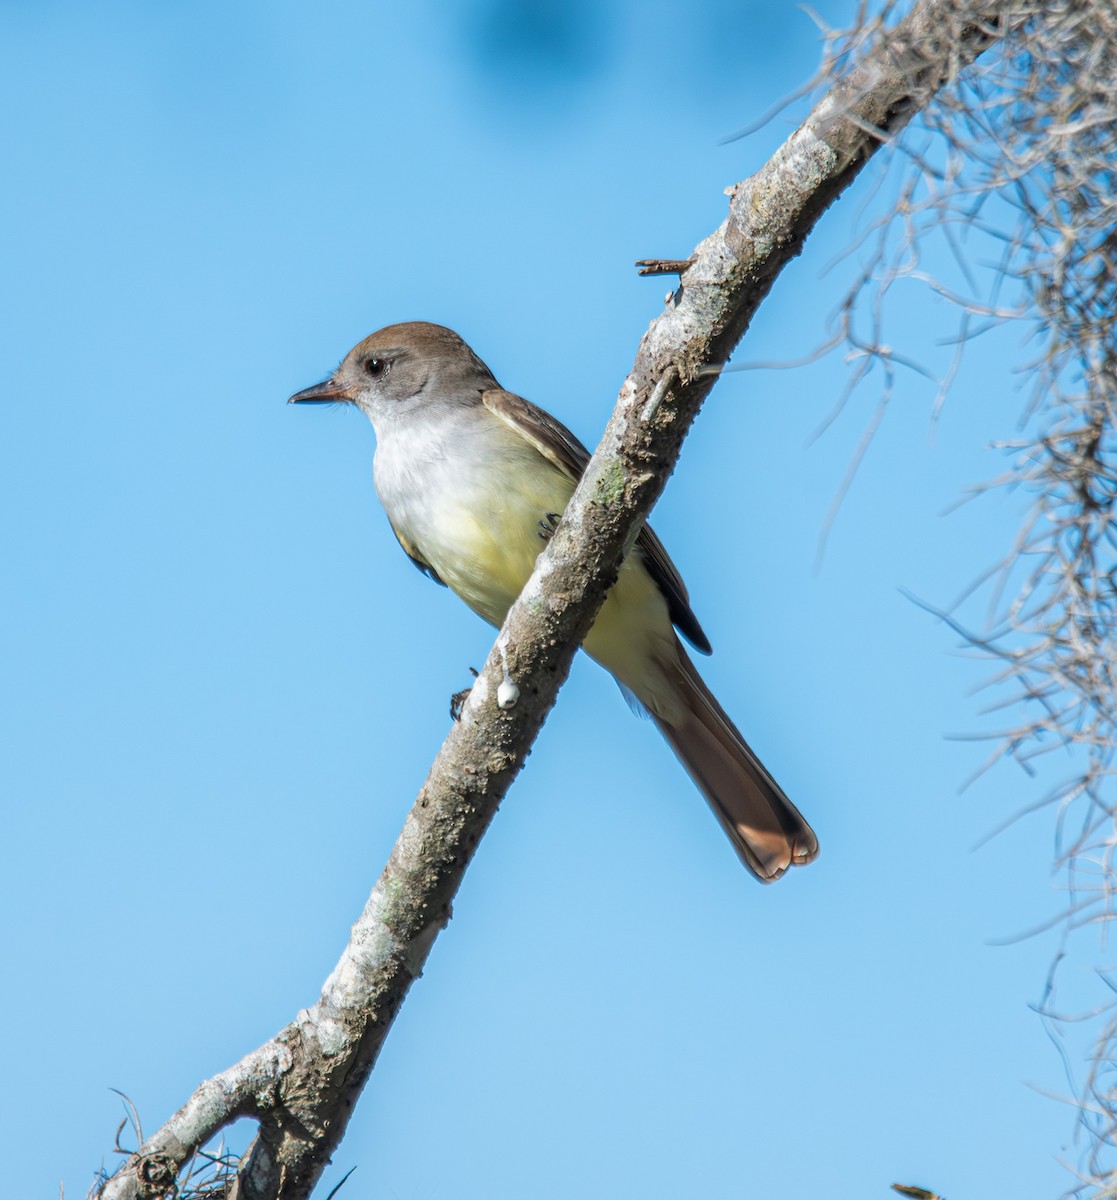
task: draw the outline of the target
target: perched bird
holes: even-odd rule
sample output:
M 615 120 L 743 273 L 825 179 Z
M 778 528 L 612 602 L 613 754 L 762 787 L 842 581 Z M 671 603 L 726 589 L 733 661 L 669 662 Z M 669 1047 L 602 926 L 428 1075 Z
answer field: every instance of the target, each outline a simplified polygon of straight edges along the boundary
M 340 401 L 355 404 L 370 419 L 376 434 L 374 484 L 398 541 L 418 568 L 460 596 L 476 613 L 498 628 L 529 577 L 537 557 L 590 459 L 588 451 L 564 426 L 535 405 L 502 389 L 488 368 L 455 332 L 432 323 L 410 322 L 381 328 L 354 347 L 328 379 L 291 397 L 293 403 Z M 710 645 L 691 609 L 683 581 L 651 527 L 643 527 L 582 646 L 615 677 L 624 692 L 645 708 L 715 813 L 745 865 L 762 881 L 775 880 L 790 866 L 810 862 L 818 853 L 816 836 L 744 740 L 697 673 L 673 626 L 701 653 L 710 653 Z

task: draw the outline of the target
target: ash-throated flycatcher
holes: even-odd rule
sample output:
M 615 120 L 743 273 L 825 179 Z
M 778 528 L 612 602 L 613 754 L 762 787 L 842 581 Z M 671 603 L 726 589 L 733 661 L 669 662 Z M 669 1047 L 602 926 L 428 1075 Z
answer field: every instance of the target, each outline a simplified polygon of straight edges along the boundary
M 416 321 L 386 327 L 355 346 L 328 379 L 291 397 L 292 402 L 349 402 L 370 419 L 376 433 L 375 487 L 402 548 L 421 570 L 456 593 L 478 614 L 498 628 L 530 575 L 556 514 L 562 514 L 591 456 L 563 425 L 533 404 L 502 389 L 486 366 L 453 330 Z M 697 673 L 672 626 L 703 654 L 711 647 L 691 609 L 685 585 L 656 535 L 646 525 L 638 536 L 583 645 L 648 712 L 716 814 L 745 865 L 762 881 L 776 880 L 789 866 L 810 862 L 818 853 L 816 836 L 744 740 Z

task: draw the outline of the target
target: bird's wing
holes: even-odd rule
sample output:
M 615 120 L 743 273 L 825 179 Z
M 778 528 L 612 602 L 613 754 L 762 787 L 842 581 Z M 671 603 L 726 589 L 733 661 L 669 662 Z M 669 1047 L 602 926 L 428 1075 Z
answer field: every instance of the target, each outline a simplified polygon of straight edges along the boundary
M 502 389 L 491 389 L 482 392 L 482 400 L 486 408 L 534 446 L 545 458 L 570 479 L 578 482 L 590 460 L 590 453 L 574 434 L 548 413 L 525 399 Z M 672 623 L 700 653 L 710 654 L 711 646 L 690 606 L 688 593 L 680 575 L 654 531 L 645 523 L 635 541 L 648 570 L 666 600 Z
M 491 389 L 482 392 L 482 401 L 488 409 L 529 442 L 560 471 L 575 482 L 579 480 L 590 460 L 590 453 L 573 433 L 542 409 L 523 398 L 501 389 Z
M 651 527 L 645 523 L 637 539 L 637 546 L 643 553 L 646 566 L 667 601 L 669 614 L 673 623 L 695 650 L 707 655 L 712 653 L 712 647 L 690 605 L 687 589 L 678 571 L 660 540 Z
M 406 538 L 389 519 L 389 523 L 402 549 L 417 569 L 441 586 L 447 586 L 431 565 L 422 555 L 416 546 Z

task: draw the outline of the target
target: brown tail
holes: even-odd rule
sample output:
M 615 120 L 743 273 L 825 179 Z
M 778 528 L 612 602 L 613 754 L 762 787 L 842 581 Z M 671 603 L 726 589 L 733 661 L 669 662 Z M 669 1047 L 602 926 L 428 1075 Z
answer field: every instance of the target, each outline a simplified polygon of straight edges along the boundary
M 789 866 L 809 863 L 818 855 L 818 843 L 814 832 L 757 758 L 700 677 L 684 648 L 678 645 L 678 665 L 665 668 L 676 685 L 684 712 L 672 725 L 653 714 L 653 719 L 695 784 L 702 791 L 747 868 L 763 882 L 771 882 L 783 875 Z

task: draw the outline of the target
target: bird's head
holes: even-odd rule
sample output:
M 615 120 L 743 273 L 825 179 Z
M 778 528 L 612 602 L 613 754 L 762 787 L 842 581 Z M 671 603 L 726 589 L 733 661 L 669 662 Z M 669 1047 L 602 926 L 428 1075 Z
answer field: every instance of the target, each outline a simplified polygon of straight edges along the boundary
M 340 402 L 356 404 L 377 427 L 430 402 L 472 402 L 481 391 L 498 386 L 490 371 L 459 336 L 448 328 L 425 322 L 411 322 L 387 326 L 365 338 L 350 351 L 329 378 L 290 397 L 290 403 L 321 403 Z

